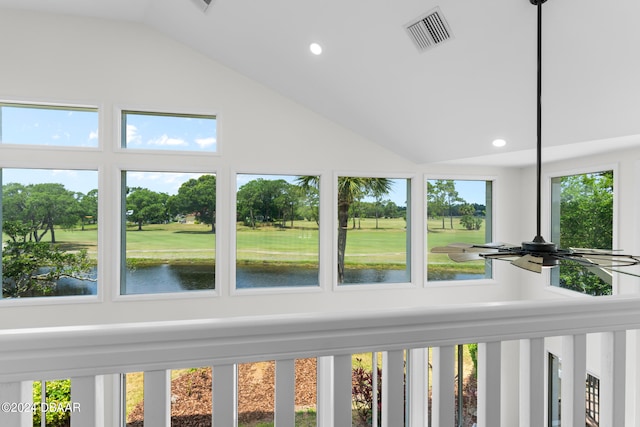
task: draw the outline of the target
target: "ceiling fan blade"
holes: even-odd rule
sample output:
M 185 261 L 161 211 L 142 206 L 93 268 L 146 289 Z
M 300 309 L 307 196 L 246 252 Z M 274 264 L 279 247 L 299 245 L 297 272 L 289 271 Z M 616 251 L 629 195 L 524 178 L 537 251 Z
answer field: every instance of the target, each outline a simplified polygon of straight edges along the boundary
M 504 260 L 511 261 L 519 258 L 523 256 L 523 254 L 519 252 L 509 252 L 501 251 L 503 252 L 487 253 L 483 253 L 479 254 L 485 259 L 489 259 L 490 260 L 494 259 L 499 260 Z
M 560 256 L 561 259 L 565 259 L 573 261 L 583 265 L 601 267 L 607 268 L 627 266 L 631 266 L 639 264 L 640 260 L 632 256 L 619 254 L 607 253 L 572 253 Z
M 478 245 L 476 246 L 487 248 L 501 249 L 504 248 L 508 249 L 513 248 L 518 248 L 521 246 L 515 244 L 499 242 L 490 242 L 482 245 Z
M 465 252 L 461 253 L 449 253 L 449 258 L 454 261 L 457 262 L 475 261 L 479 260 L 483 260 L 483 258 L 479 252 Z
M 577 248 L 571 247 L 569 248 L 573 253 L 584 254 L 610 254 L 622 251 L 619 249 L 606 249 L 584 248 Z
M 537 257 L 530 255 L 525 255 L 511 262 L 512 265 L 537 273 L 541 273 L 543 264 L 543 260 L 541 257 Z
M 460 253 L 464 252 L 464 248 L 450 245 L 446 245 L 448 246 L 442 246 L 434 247 L 429 251 L 432 253 Z
M 490 252 L 497 251 L 497 249 L 491 248 L 486 248 L 482 246 L 466 243 L 452 243 L 446 246 L 440 246 L 432 248 L 430 252 L 433 253 L 462 254 L 460 253 L 471 253 Z

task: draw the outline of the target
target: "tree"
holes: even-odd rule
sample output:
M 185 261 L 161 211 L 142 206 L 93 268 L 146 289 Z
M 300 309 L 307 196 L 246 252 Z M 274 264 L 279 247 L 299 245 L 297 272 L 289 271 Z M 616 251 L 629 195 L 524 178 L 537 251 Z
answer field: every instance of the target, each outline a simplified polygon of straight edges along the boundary
M 65 189 L 64 185 L 57 183 L 44 183 L 24 185 L 15 183 L 11 183 L 3 186 L 3 218 L 12 221 L 21 221 L 29 226 L 31 234 L 30 238 L 38 242 L 49 232 L 51 243 L 56 243 L 55 226 L 71 227 L 77 224 L 81 217 L 79 203 L 74 192 Z
M 95 189 L 90 191 L 85 195 L 81 193 L 76 193 L 76 199 L 78 200 L 81 224 L 82 231 L 83 229 L 84 231 L 86 222 L 92 223 L 96 223 L 98 216 L 98 191 L 99 190 Z
M 367 194 L 384 194 L 389 192 L 392 185 L 392 180 L 385 178 L 341 177 L 339 177 L 338 182 L 338 282 L 343 284 L 344 280 L 345 254 L 350 209 L 353 203 L 360 199 Z M 317 188 L 319 183 L 317 176 L 301 176 L 297 181 L 303 188 L 313 186 Z
M 298 180 L 299 187 L 302 191 L 301 196 L 302 200 L 298 210 L 301 216 L 310 221 L 314 221 L 319 227 L 319 190 L 317 183 L 314 185 L 300 185 L 300 179 L 303 177 L 299 177 Z M 315 177 L 317 181 L 317 177 Z
M 560 247 L 565 248 L 575 247 L 605 249 L 612 249 L 613 223 L 613 171 L 608 171 L 600 173 L 583 174 L 561 177 L 560 215 L 560 239 L 558 243 Z M 611 285 L 581 266 L 569 264 L 561 266 L 559 271 L 560 285 L 566 288 L 593 295 L 611 294 Z
M 279 220 L 284 228 L 288 214 L 292 220 L 295 215 L 295 210 L 299 202 L 300 195 L 297 186 L 293 185 L 282 179 L 273 180 L 258 178 L 247 183 L 238 189 L 237 198 L 237 214 L 239 219 L 241 219 L 248 225 L 255 229 L 257 221 L 272 222 Z
M 142 230 L 143 223 L 162 223 L 167 221 L 167 213 L 166 204 L 169 197 L 166 193 L 158 193 L 146 188 L 136 187 L 128 189 L 126 200 L 127 218 L 138 225 L 138 230 Z
M 428 202 L 427 207 L 428 215 L 433 218 L 442 217 L 442 229 L 446 228 L 445 227 L 446 197 L 446 193 L 444 186 L 445 181 L 441 180 L 432 181 L 430 179 L 427 183 L 427 198 Z
M 459 207 L 459 214 L 463 216 L 460 219 L 460 224 L 468 230 L 480 230 L 483 220 L 481 217 L 474 216 L 476 211 L 474 206 L 470 204 L 465 204 Z
M 179 189 L 177 195 L 171 197 L 169 202 L 172 210 L 177 210 L 177 213 L 185 214 L 194 213 L 197 220 L 200 222 L 211 226 L 211 233 L 216 233 L 216 175 L 203 175 L 196 179 L 191 179 L 182 184 Z
M 464 202 L 464 201 L 459 195 L 455 188 L 455 181 L 451 180 L 436 180 L 432 182 L 428 181 L 428 188 L 427 192 L 428 208 L 430 215 L 442 217 L 442 228 L 445 229 L 445 215 L 448 215 L 450 219 L 450 228 L 453 229 L 453 212 L 455 203 Z
M 17 298 L 25 296 L 37 296 L 50 294 L 55 288 L 59 280 L 64 277 L 69 277 L 84 280 L 94 280 L 89 277 L 91 266 L 86 250 L 82 250 L 76 253 L 62 251 L 58 246 L 40 241 L 34 241 L 32 226 L 19 221 L 3 221 L 3 231 L 9 238 L 5 243 L 2 253 L 2 287 L 3 297 L 10 298 Z

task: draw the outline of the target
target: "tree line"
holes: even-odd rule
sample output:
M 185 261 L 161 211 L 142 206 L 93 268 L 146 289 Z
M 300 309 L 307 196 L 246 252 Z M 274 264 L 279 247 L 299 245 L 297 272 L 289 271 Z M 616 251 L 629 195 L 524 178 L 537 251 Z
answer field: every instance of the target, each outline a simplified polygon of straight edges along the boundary
M 15 270 L 5 268 L 3 283 L 4 293 L 14 296 L 24 295 L 34 289 L 49 290 L 55 286 L 56 280 L 63 276 L 85 277 L 91 265 L 84 250 L 76 254 L 66 253 L 54 245 L 56 228 L 70 228 L 98 222 L 98 190 L 93 190 L 85 194 L 68 190 L 60 183 L 27 184 L 11 183 L 3 186 L 3 229 L 10 239 L 3 253 L 3 264 L 16 266 Z M 315 221 L 319 226 L 319 176 L 300 176 L 294 184 L 283 180 L 255 179 L 240 187 L 237 193 L 237 219 L 254 228 L 262 221 L 283 227 L 293 226 L 293 220 Z M 186 215 L 194 215 L 197 221 L 211 226 L 211 233 L 216 230 L 216 176 L 204 175 L 181 184 L 175 196 L 141 187 L 127 187 L 125 199 L 126 219 L 138 225 L 138 231 L 146 224 L 178 221 Z M 383 178 L 340 177 L 338 184 L 338 261 L 339 279 L 342 283 L 344 275 L 344 255 L 349 220 L 358 218 L 367 217 L 378 219 L 406 217 L 406 209 L 383 197 L 391 190 L 392 180 Z M 43 266 L 52 267 L 46 279 L 36 271 Z M 33 265 L 20 265 L 20 258 L 33 258 Z M 42 240 L 48 233 L 50 237 L 50 245 Z M 25 286 L 18 286 L 17 282 L 25 282 Z
M 463 198 L 459 196 L 454 180 L 430 180 L 427 184 L 427 207 L 429 218 L 442 218 L 442 228 L 445 229 L 445 219 L 449 218 L 449 228 L 453 230 L 453 217 L 460 217 L 460 224 L 469 230 L 479 230 L 482 224 L 486 211 L 486 205 L 466 202 Z

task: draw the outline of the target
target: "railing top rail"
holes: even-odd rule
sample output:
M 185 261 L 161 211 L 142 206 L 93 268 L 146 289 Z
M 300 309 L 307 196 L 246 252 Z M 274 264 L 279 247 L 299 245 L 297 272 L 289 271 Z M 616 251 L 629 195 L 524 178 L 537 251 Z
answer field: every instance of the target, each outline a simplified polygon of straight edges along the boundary
M 367 351 L 450 345 L 473 342 L 493 342 L 517 339 L 619 330 L 640 329 L 640 296 L 612 296 L 607 297 L 533 301 L 518 301 L 432 307 L 332 313 L 312 313 L 192 320 L 0 330 L 0 382 L 27 380 L 35 377 L 52 378 L 198 366 L 290 358 L 311 357 Z

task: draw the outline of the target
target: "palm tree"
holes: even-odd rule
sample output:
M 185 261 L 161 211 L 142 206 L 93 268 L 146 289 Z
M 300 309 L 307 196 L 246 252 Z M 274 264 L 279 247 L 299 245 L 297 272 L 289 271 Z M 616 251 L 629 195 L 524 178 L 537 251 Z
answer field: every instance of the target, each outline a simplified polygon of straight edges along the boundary
M 392 186 L 392 181 L 387 178 L 342 177 L 338 177 L 338 182 L 338 283 L 343 283 L 344 277 L 345 255 L 350 207 L 354 202 L 368 194 L 372 194 L 381 195 L 389 192 Z M 302 176 L 297 179 L 298 185 L 305 187 L 313 186 L 317 189 L 319 182 L 319 177 L 315 176 Z

